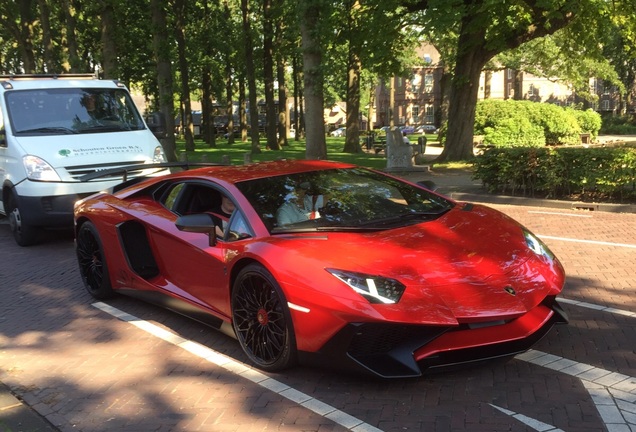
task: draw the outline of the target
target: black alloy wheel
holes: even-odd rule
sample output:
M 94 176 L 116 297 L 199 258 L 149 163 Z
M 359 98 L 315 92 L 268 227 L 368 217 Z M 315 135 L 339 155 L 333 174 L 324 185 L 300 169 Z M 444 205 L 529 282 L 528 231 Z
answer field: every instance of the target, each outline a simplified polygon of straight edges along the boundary
M 232 304 L 233 326 L 241 347 L 255 365 L 261 369 L 272 372 L 279 371 L 292 366 L 297 362 L 297 351 L 290 313 L 284 296 L 278 284 L 270 273 L 259 264 L 251 264 L 240 272 L 234 284 L 232 295 Z
M 111 285 L 102 244 L 96 226 L 90 222 L 85 222 L 81 226 L 77 234 L 76 243 L 76 251 L 80 272 L 86 289 L 95 299 L 107 299 L 114 295 Z

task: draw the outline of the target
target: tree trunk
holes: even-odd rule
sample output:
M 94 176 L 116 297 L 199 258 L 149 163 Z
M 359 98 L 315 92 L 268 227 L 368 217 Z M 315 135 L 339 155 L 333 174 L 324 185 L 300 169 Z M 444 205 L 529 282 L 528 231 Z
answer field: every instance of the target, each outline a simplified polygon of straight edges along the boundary
M 460 37 L 458 54 L 451 90 L 448 118 L 448 126 L 446 142 L 438 161 L 451 161 L 470 160 L 474 157 L 473 146 L 473 134 L 476 106 L 478 97 L 480 73 L 488 59 L 482 54 L 483 48 L 478 44 L 474 44 L 473 41 L 467 40 L 469 36 Z M 474 38 L 474 34 L 469 37 Z
M 374 107 L 376 99 L 375 95 L 376 85 L 372 85 L 370 91 L 369 99 L 368 118 L 368 128 L 367 128 L 369 132 L 372 132 L 374 128 L 374 120 L 375 111 Z
M 277 138 L 277 113 L 276 104 L 274 98 L 274 61 L 272 11 L 271 0 L 263 0 L 263 73 L 265 96 L 266 118 L 266 127 L 267 147 L 273 150 L 279 150 Z
M 166 5 L 166 0 L 150 0 L 150 7 L 153 27 L 156 31 L 153 35 L 153 48 L 157 65 L 157 79 L 160 111 L 163 115 L 168 133 L 166 138 L 162 139 L 162 145 L 168 161 L 173 162 L 177 161 L 176 149 L 176 145 L 173 131 L 175 130 L 173 88 L 173 84 L 170 47 L 165 9 Z
M 278 86 L 278 144 L 280 148 L 288 145 L 287 139 L 289 132 L 289 122 L 287 104 L 288 95 L 287 92 L 287 85 L 285 77 L 286 62 L 282 53 L 282 48 L 284 43 L 283 38 L 284 21 L 281 17 L 282 0 L 277 0 L 275 6 L 277 12 L 277 16 L 275 28 L 275 44 L 278 48 L 276 58 L 276 66 Z
M 479 80 L 481 72 L 486 63 L 495 54 L 485 49 L 486 39 L 486 30 L 482 27 L 471 33 L 464 29 L 469 28 L 475 28 L 473 17 L 468 15 L 463 20 L 457 47 L 458 53 L 450 92 L 447 133 L 444 148 L 437 160 L 441 162 L 450 161 L 472 160 L 474 156 L 473 141 L 475 115 L 479 89 Z
M 57 73 L 61 72 L 57 67 L 58 62 L 55 57 L 54 49 L 52 40 L 50 22 L 50 16 L 51 12 L 46 0 L 38 0 L 38 4 L 40 12 L 40 19 L 42 30 L 42 37 L 43 57 L 44 61 L 43 70 L 50 73 Z
M 208 145 L 210 147 L 216 147 L 216 128 L 214 122 L 214 110 L 213 106 L 214 100 L 212 90 L 212 74 L 209 66 L 205 66 L 203 71 L 202 78 L 202 101 L 201 124 L 201 133 L 204 140 Z
M 303 0 L 300 5 L 301 9 L 300 22 L 301 38 L 302 42 L 304 85 L 306 141 L 306 158 L 312 160 L 327 159 L 324 118 L 324 102 L 321 47 L 318 39 L 320 14 L 320 2 L 316 0 Z
M 37 69 L 34 50 L 32 29 L 34 28 L 35 18 L 33 15 L 32 0 L 18 0 L 20 19 L 19 29 L 15 29 L 16 40 L 18 41 L 18 49 L 21 55 L 23 69 L 25 73 L 36 73 Z M 2 25 L 8 24 L 11 29 L 13 27 L 8 23 Z
M 78 52 L 78 46 L 76 36 L 76 30 L 75 7 L 72 0 L 62 0 L 63 9 L 63 13 L 65 24 L 63 27 L 63 33 L 67 42 L 66 44 L 67 56 L 68 60 L 63 66 L 63 70 L 76 73 L 81 71 L 81 61 Z
M 245 86 L 245 78 L 242 74 L 239 77 L 239 118 L 241 134 L 241 142 L 247 142 L 248 130 L 247 112 L 247 108 Z
M 193 119 L 189 85 L 189 67 L 186 55 L 186 45 L 185 28 L 187 20 L 187 10 L 186 1 L 182 0 L 175 1 L 175 14 L 176 22 L 175 35 L 178 54 L 178 61 L 180 72 L 180 96 L 184 111 L 184 120 L 183 124 L 184 128 L 185 146 L 185 150 L 190 152 L 195 151 Z
M 278 88 L 278 143 L 280 147 L 289 145 L 287 139 L 289 131 L 289 127 L 287 103 L 287 91 L 285 77 L 285 64 L 280 54 L 277 58 L 277 79 L 279 87 Z
M 104 6 L 101 11 L 101 34 L 102 58 L 103 78 L 108 79 L 119 79 L 119 72 L 117 54 L 116 36 L 115 32 L 116 26 L 116 22 L 114 8 L 112 2 L 108 1 L 100 3 Z
M 257 99 L 257 94 L 255 76 L 255 70 L 253 58 L 253 46 L 251 30 L 249 4 L 248 0 L 241 0 L 242 22 L 245 52 L 245 57 L 246 77 L 248 82 L 249 102 L 250 125 L 251 153 L 261 153 L 259 141 L 259 125 Z
M 235 127 L 234 123 L 233 100 L 233 78 L 232 69 L 229 56 L 226 58 L 225 79 L 226 101 L 226 115 L 228 120 L 227 122 L 228 144 L 233 144 L 235 140 L 234 133 Z
M 348 72 L 346 104 L 347 104 L 346 121 L 346 137 L 343 153 L 357 153 L 361 152 L 359 141 L 360 133 L 359 127 L 360 99 L 360 78 L 361 64 L 359 55 L 350 44 L 348 60 Z

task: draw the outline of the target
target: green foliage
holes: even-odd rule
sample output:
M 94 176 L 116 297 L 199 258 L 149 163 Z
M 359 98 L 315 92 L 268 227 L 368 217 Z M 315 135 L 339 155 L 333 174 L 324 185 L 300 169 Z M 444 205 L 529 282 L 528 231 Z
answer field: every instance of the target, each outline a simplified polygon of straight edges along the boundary
M 552 104 L 510 100 L 503 101 L 497 100 L 484 100 L 477 104 L 475 120 L 475 135 L 484 135 L 484 144 L 499 147 L 540 147 L 545 145 L 568 144 L 580 144 L 580 133 L 590 133 L 593 137 L 597 136 L 601 126 L 601 119 L 599 115 L 591 110 L 579 111 L 569 108 L 563 108 Z
M 561 198 L 576 195 L 584 199 L 594 199 L 610 197 L 619 201 L 632 201 L 636 199 L 636 149 L 627 147 L 617 148 L 594 148 L 590 149 L 561 147 L 545 148 L 518 147 L 516 148 L 491 148 L 476 158 L 474 178 L 481 180 L 490 192 L 518 194 L 526 196 L 544 196 L 548 198 Z

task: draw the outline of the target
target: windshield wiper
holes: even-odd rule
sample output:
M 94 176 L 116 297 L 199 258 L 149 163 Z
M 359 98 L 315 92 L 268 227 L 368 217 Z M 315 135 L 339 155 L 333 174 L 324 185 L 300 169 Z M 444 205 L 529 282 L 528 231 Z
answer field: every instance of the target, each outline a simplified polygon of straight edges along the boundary
M 65 127 L 39 127 L 41 128 L 36 128 L 18 131 L 17 133 L 21 134 L 40 133 L 48 133 L 71 134 L 75 134 L 79 132 Z
M 394 224 L 400 222 L 417 219 L 422 219 L 424 220 L 433 219 L 442 215 L 451 209 L 449 208 L 445 208 L 438 211 L 415 211 L 396 215 L 384 218 L 376 219 L 365 222 L 361 222 L 359 226 L 378 226 Z

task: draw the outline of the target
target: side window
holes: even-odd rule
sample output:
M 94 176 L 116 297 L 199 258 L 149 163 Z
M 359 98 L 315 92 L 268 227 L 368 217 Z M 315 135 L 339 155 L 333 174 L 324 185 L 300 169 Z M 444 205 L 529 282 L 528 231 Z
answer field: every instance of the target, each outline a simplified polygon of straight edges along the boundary
M 168 209 L 174 212 L 179 213 L 176 208 L 177 198 L 182 191 L 185 185 L 184 183 L 180 183 L 170 189 L 163 199 L 163 205 Z
M 228 241 L 232 241 L 252 237 L 251 231 L 243 215 L 240 211 L 236 210 L 231 220 L 230 219 L 229 233 L 227 233 L 227 237 Z

